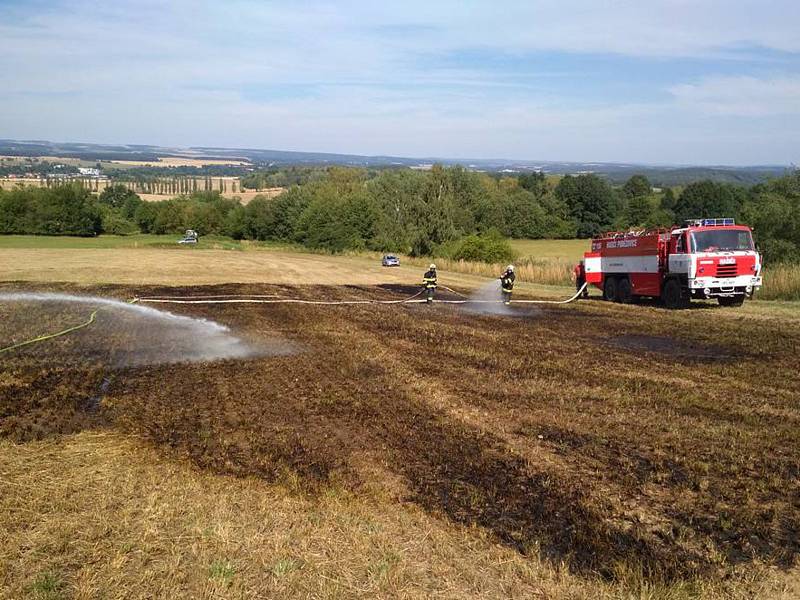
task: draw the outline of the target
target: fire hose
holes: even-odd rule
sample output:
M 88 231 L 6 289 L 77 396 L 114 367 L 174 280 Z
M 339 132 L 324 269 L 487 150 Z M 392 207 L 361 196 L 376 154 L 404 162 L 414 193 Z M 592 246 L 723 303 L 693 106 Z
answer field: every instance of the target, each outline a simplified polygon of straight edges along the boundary
M 419 303 L 427 303 L 427 299 L 417 299 L 425 290 L 421 290 L 408 298 L 397 300 L 379 300 L 375 299 L 330 301 L 289 298 L 285 298 L 275 295 L 218 295 L 182 297 L 135 297 L 127 302 L 131 304 L 139 302 L 146 303 L 201 304 L 239 304 L 243 303 L 264 304 L 342 305 L 393 305 Z M 54 333 L 43 335 L 8 346 L 0 349 L 1 354 L 30 345 L 66 335 L 89 326 L 95 321 L 98 313 L 103 307 L 94 310 L 85 322 Z M 434 300 L 433 302 L 443 304 L 465 304 L 469 303 L 488 304 L 494 304 L 504 302 L 503 300 L 484 300 L 470 299 L 462 294 L 446 286 L 440 286 L 445 289 L 464 298 L 459 300 Z M 515 304 L 567 304 L 575 301 L 589 284 L 585 283 L 571 298 L 564 300 L 510 300 Z
M 43 335 L 11 345 L 6 347 L 0 348 L 0 354 L 34 344 L 65 335 L 84 328 L 90 325 L 96 320 L 96 316 L 103 307 L 101 307 L 94 310 L 86 321 L 82 323 L 54 333 Z M 138 299 L 134 298 L 127 302 L 131 304 L 138 302 Z
M 361 300 L 344 300 L 334 301 L 312 300 L 266 296 L 244 295 L 216 296 L 157 297 L 137 297 L 136 301 L 144 303 L 196 304 L 235 304 L 242 303 L 265 304 L 295 304 L 318 305 L 371 305 L 427 303 L 427 299 L 417 299 L 425 290 L 421 290 L 415 294 L 405 299 L 397 300 L 379 300 L 375 299 Z M 445 304 L 465 304 L 469 303 L 488 304 L 505 303 L 502 299 L 492 300 L 471 299 L 458 292 L 442 285 L 444 289 L 463 297 L 459 300 L 433 300 L 434 303 Z M 584 283 L 582 287 L 571 297 L 565 300 L 509 300 L 513 304 L 567 304 L 576 300 L 589 284 Z

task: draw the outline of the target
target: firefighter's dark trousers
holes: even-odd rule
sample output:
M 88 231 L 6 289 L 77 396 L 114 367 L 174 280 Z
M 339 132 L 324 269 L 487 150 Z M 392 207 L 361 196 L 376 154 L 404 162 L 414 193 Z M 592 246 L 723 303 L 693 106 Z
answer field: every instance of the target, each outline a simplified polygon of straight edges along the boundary
M 585 283 L 585 278 L 583 277 L 580 277 L 576 278 L 576 292 L 580 290 L 583 286 Z M 581 297 L 585 298 L 589 296 L 588 288 L 583 290 Z
M 426 299 L 427 303 L 432 303 L 434 297 L 435 289 L 434 287 L 428 287 L 425 289 Z

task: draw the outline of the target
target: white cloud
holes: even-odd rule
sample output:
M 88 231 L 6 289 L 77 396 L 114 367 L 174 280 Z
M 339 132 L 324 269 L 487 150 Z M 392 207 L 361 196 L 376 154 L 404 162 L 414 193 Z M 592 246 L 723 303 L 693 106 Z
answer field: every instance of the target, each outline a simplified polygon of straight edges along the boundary
M 549 159 L 745 162 L 768 155 L 764 161 L 791 161 L 789 136 L 799 132 L 797 59 L 800 49 L 800 3 L 710 0 L 479 2 L 262 2 L 238 1 L 217 3 L 136 1 L 102 3 L 75 1 L 36 10 L 0 8 L 0 137 L 116 142 L 242 146 L 369 153 L 453 156 L 498 156 Z M 667 79 L 658 87 L 670 94 L 649 104 L 621 97 L 595 100 L 576 72 L 544 57 L 529 68 L 523 59 L 524 82 L 487 64 L 435 61 L 470 49 L 491 56 L 518 58 L 539 52 L 578 53 L 583 56 L 617 54 L 654 62 L 673 59 L 731 63 L 744 49 L 764 63 L 762 75 Z M 556 78 L 573 82 L 578 91 L 557 93 L 545 83 Z M 269 90 L 314 87 L 314 94 L 292 98 Z M 788 73 L 777 73 L 774 60 Z
M 757 117 L 791 115 L 800 115 L 800 76 L 763 79 L 747 76 L 739 77 L 709 77 L 697 83 L 675 85 L 669 90 L 682 108 L 704 114 L 749 117 Z

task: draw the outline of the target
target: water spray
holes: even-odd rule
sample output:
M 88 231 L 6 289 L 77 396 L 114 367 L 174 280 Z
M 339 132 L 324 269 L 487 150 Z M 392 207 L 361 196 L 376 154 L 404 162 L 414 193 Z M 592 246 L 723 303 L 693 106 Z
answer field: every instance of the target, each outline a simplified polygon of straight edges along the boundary
M 5 353 L 81 330 L 96 322 L 101 311 L 115 312 L 116 321 L 104 323 L 104 329 L 132 339 L 133 343 L 127 344 L 125 350 L 114 349 L 121 366 L 132 366 L 146 364 L 205 361 L 229 358 L 245 358 L 266 353 L 271 354 L 282 354 L 288 351 L 276 351 L 272 348 L 265 352 L 261 348 L 248 344 L 230 333 L 229 328 L 213 321 L 175 314 L 138 304 L 137 298 L 126 302 L 106 298 L 55 293 L 41 293 L 21 292 L 0 294 L 0 302 L 22 303 L 87 305 L 93 308 L 89 318 L 80 324 L 52 333 L 36 337 L 1 348 L 0 353 Z

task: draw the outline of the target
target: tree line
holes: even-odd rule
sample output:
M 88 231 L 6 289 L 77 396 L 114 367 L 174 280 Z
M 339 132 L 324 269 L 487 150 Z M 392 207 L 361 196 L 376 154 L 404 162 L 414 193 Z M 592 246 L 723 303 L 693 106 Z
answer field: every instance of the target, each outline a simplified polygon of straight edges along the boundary
M 223 193 L 236 193 L 241 191 L 239 180 L 234 178 L 203 176 L 205 177 L 191 176 L 159 177 L 131 176 L 116 176 L 113 181 L 118 185 L 122 185 L 137 193 L 167 195 L 184 195 L 200 192 L 219 191 Z
M 113 185 L 97 195 L 76 184 L 45 188 L 24 187 L 0 192 L 0 233 L 84 235 L 146 233 L 178 233 L 190 228 L 204 235 L 217 234 L 235 238 L 289 242 L 334 252 L 363 249 L 425 255 L 446 255 L 475 259 L 509 255 L 505 238 L 587 238 L 608 230 L 670 226 L 689 218 L 733 217 L 754 227 L 757 242 L 769 262 L 800 261 L 800 171 L 749 187 L 706 181 L 694 182 L 683 188 L 655 190 L 645 176 L 635 175 L 619 188 L 597 175 L 585 174 L 552 178 L 536 172 L 513 177 L 478 173 L 458 167 L 435 166 L 430 170 L 395 169 L 375 171 L 353 168 L 330 167 L 274 198 L 258 197 L 245 206 L 214 191 L 186 189 L 180 196 L 160 202 L 144 202 L 125 185 Z

